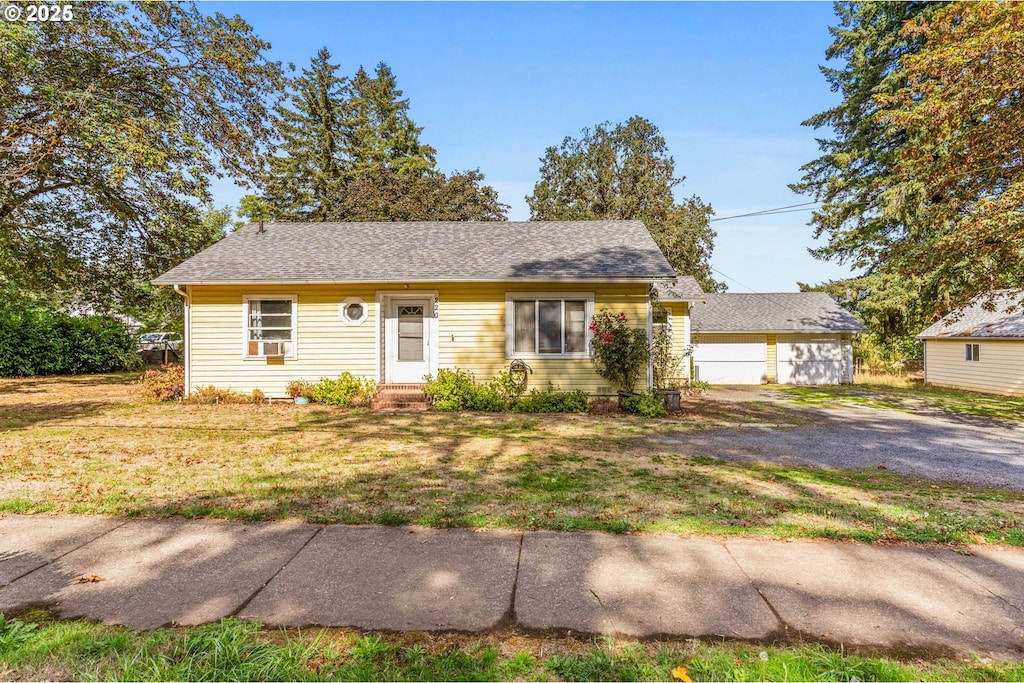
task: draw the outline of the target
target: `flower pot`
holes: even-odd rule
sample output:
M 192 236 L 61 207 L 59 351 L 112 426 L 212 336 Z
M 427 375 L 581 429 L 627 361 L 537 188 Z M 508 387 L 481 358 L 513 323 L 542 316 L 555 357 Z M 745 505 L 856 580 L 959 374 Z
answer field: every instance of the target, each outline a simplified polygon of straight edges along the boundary
M 681 401 L 681 391 L 674 389 L 656 389 L 657 392 L 662 395 L 666 411 L 671 413 L 676 412 L 680 412 L 681 408 L 680 399 Z
M 306 405 L 310 403 L 310 399 L 308 397 L 300 396 L 294 398 L 294 404 L 299 405 Z
M 627 398 L 639 395 L 635 392 L 618 391 L 618 405 L 620 409 L 624 409 L 624 402 Z

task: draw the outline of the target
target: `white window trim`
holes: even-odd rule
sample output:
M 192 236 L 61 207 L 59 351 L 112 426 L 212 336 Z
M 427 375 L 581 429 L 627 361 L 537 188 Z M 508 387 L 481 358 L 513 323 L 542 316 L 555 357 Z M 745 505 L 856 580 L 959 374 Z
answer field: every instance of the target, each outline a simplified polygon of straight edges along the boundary
M 297 356 L 298 340 L 297 294 L 253 294 L 243 295 L 242 310 L 242 360 L 263 360 L 269 357 L 263 354 L 251 356 L 248 352 L 249 302 L 255 300 L 290 300 L 292 311 L 292 336 L 291 353 L 284 356 L 285 359 L 295 360 Z
M 969 342 L 965 344 L 965 362 L 980 362 L 980 344 Z
M 505 354 L 507 359 L 517 358 L 524 359 L 567 359 L 571 358 L 588 359 L 592 357 L 592 347 L 590 343 L 592 336 L 589 324 L 594 314 L 594 292 L 506 292 L 505 303 L 505 334 L 506 342 Z M 552 300 L 583 300 L 585 304 L 585 328 L 586 352 L 557 353 L 516 352 L 514 348 L 515 323 L 514 304 L 516 300 L 521 301 Z
M 348 326 L 357 326 L 362 324 L 368 317 L 369 307 L 361 297 L 346 297 L 339 306 L 339 316 L 342 322 Z M 352 305 L 358 305 L 362 307 L 362 314 L 359 318 L 354 320 L 349 318 L 346 314 L 347 308 Z

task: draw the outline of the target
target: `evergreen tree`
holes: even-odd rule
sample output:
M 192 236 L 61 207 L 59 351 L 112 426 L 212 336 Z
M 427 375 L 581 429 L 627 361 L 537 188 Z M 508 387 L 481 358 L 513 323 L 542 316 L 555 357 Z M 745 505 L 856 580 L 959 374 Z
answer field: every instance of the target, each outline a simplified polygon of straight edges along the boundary
M 402 91 L 398 89 L 394 74 L 386 64 L 379 63 L 372 79 L 361 66 L 348 85 L 348 116 L 345 133 L 346 141 L 345 151 L 349 163 L 346 170 L 349 176 L 358 176 L 367 169 L 380 166 L 401 174 L 423 175 L 435 169 L 435 149 L 420 142 L 419 135 L 423 130 L 409 118 L 409 100 L 402 98 Z
M 879 103 L 878 96 L 897 93 L 907 82 L 901 59 L 921 49 L 923 42 L 919 37 L 904 34 L 902 28 L 908 20 L 931 13 L 943 3 L 923 2 L 837 2 L 834 7 L 841 23 L 829 29 L 835 40 L 826 52 L 826 58 L 844 61 L 842 68 L 820 67 L 832 90 L 842 94 L 842 101 L 834 107 L 811 117 L 803 124 L 818 129 L 831 129 L 832 137 L 818 140 L 821 156 L 803 166 L 804 177 L 790 187 L 796 192 L 810 195 L 823 204 L 811 217 L 815 238 L 827 237 L 827 244 L 811 252 L 817 257 L 860 268 L 875 265 L 874 255 L 879 248 L 902 238 L 905 233 L 905 224 L 885 210 L 884 184 L 907 141 L 904 130 L 883 123 L 879 115 L 885 106 Z
M 321 48 L 307 69 L 291 81 L 291 92 L 286 105 L 276 107 L 279 154 L 270 159 L 272 178 L 267 191 L 266 202 L 273 207 L 274 218 L 285 220 L 324 220 L 328 208 L 326 199 L 341 181 L 345 165 L 345 133 L 348 102 L 345 90 L 346 80 L 337 75 L 338 65 L 330 63 L 331 56 L 327 48 Z
M 418 139 L 422 130 L 409 117 L 409 99 L 403 99 L 392 70 L 384 63 L 378 65 L 372 78 L 361 66 L 351 79 L 339 78 L 326 47 L 311 61 L 311 67 L 294 80 L 288 105 L 277 108 L 280 155 L 272 159 L 273 179 L 264 197 L 247 196 L 242 199 L 239 213 L 251 220 L 356 221 L 467 220 L 505 220 L 508 206 L 499 202 L 495 189 L 482 184 L 483 175 L 477 170 L 447 176 L 435 169 L 435 150 Z
M 825 237 L 826 244 L 810 252 L 817 258 L 868 270 L 865 275 L 817 286 L 842 301 L 871 330 L 858 352 L 871 345 L 869 352 L 888 367 L 916 354 L 914 337 L 928 317 L 919 303 L 935 297 L 923 278 L 897 278 L 883 273 L 877 254 L 906 235 L 907 224 L 886 210 L 885 185 L 908 142 L 905 130 L 885 123 L 881 118 L 887 106 L 878 98 L 901 91 L 907 80 L 901 59 L 922 49 L 923 40 L 903 33 L 906 21 L 929 14 L 944 3 L 918 2 L 883 3 L 865 2 L 835 2 L 839 25 L 829 29 L 835 40 L 826 52 L 826 58 L 843 63 L 837 68 L 822 65 L 821 70 L 832 90 L 843 95 L 837 106 L 809 118 L 803 125 L 831 131 L 831 136 L 817 140 L 822 155 L 802 167 L 803 179 L 790 187 L 796 192 L 809 195 L 823 204 L 811 216 L 815 239 Z
M 709 261 L 716 233 L 710 227 L 711 208 L 695 195 L 679 205 L 675 201 L 672 190 L 685 179 L 675 177 L 674 159 L 668 155 L 666 142 L 654 124 L 635 115 L 622 125 L 600 124 L 592 130 L 584 128 L 579 140 L 567 136 L 559 147 L 549 147 L 541 160 L 540 179 L 535 185 L 533 194 L 526 197 L 533 220 L 570 220 L 633 219 L 643 221 L 661 250 L 679 275 L 692 275 L 707 292 L 723 291 L 726 285 L 713 279 Z

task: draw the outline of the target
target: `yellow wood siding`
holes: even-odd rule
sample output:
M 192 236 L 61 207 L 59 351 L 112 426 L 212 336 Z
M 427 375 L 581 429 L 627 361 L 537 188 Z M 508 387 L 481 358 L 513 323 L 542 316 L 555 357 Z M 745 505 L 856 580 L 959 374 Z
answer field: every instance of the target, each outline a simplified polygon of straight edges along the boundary
M 647 285 L 613 284 L 602 285 L 534 283 L 469 283 L 439 286 L 439 365 L 443 368 L 460 368 L 473 372 L 478 381 L 489 379 L 508 366 L 511 358 L 506 356 L 506 340 L 505 301 L 507 292 L 593 292 L 595 313 L 605 308 L 617 313 L 626 312 L 629 323 L 637 327 L 646 328 Z M 589 359 L 527 358 L 526 362 L 534 370 L 529 379 L 529 388 L 544 388 L 550 382 L 562 390 L 581 389 L 592 394 L 610 394 L 615 390 L 594 372 L 594 363 Z
M 359 285 L 189 286 L 191 298 L 190 388 L 212 385 L 248 393 L 257 388 L 272 397 L 284 397 L 287 383 L 297 378 L 315 381 L 323 376 L 335 377 L 344 371 L 375 380 L 380 380 L 383 353 L 377 349 L 382 326 L 377 300 L 378 291 L 396 292 L 401 284 Z M 506 292 L 593 292 L 595 313 L 603 308 L 626 313 L 631 324 L 645 329 L 647 312 L 647 284 L 514 283 L 409 283 L 409 291 L 438 291 L 438 363 L 441 368 L 461 368 L 473 372 L 478 380 L 488 380 L 508 365 L 505 338 Z M 245 319 L 242 296 L 255 297 L 297 295 L 296 358 L 283 360 L 251 359 L 244 357 Z M 581 389 L 593 394 L 612 394 L 613 388 L 596 374 L 591 359 L 531 358 L 526 361 L 534 370 L 528 386 L 543 388 L 549 381 L 563 390 Z M 369 309 L 366 320 L 358 326 L 345 325 L 339 316 L 339 304 L 348 297 L 361 297 Z
M 672 337 L 672 351 L 673 355 L 683 359 L 678 372 L 680 376 L 672 379 L 684 380 L 689 378 L 691 361 L 688 355 L 691 339 L 689 312 L 689 304 L 685 302 L 666 302 L 662 304 L 667 309 L 669 317 Z
M 374 289 L 364 286 L 357 287 L 325 285 L 308 286 L 190 287 L 192 303 L 190 352 L 191 388 L 210 385 L 248 393 L 257 388 L 272 397 L 285 397 L 285 386 L 294 379 L 318 380 L 322 376 L 334 377 L 346 370 L 357 376 L 376 378 L 375 334 L 377 318 Z M 256 297 L 298 295 L 296 325 L 296 358 L 277 361 L 260 358 L 244 358 L 245 314 L 243 308 L 243 296 Z M 349 326 L 341 321 L 338 305 L 347 297 L 361 297 L 369 309 L 367 318 L 361 325 Z
M 766 380 L 769 384 L 777 382 L 777 336 L 774 334 L 766 334 L 766 341 L 767 345 L 766 352 Z
M 926 340 L 926 381 L 930 384 L 968 389 L 984 392 L 1008 395 L 1024 395 L 1024 340 L 944 339 L 940 340 Z M 978 343 L 980 361 L 965 361 L 965 343 Z

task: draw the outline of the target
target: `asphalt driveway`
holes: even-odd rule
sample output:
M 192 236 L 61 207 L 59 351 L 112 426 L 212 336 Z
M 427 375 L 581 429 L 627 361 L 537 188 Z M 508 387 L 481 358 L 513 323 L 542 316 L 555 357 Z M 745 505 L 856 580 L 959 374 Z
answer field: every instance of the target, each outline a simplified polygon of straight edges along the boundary
M 915 414 L 886 409 L 848 406 L 815 408 L 793 406 L 808 413 L 811 423 L 803 425 L 749 425 L 708 430 L 695 433 L 658 436 L 654 441 L 684 455 L 711 457 L 731 461 L 793 464 L 852 469 L 882 469 L 931 479 L 961 481 L 987 486 L 1024 490 L 1024 424 L 958 415 Z M 749 392 L 731 387 L 719 397 L 712 396 L 707 400 L 769 400 L 786 402 L 777 393 L 753 387 Z

